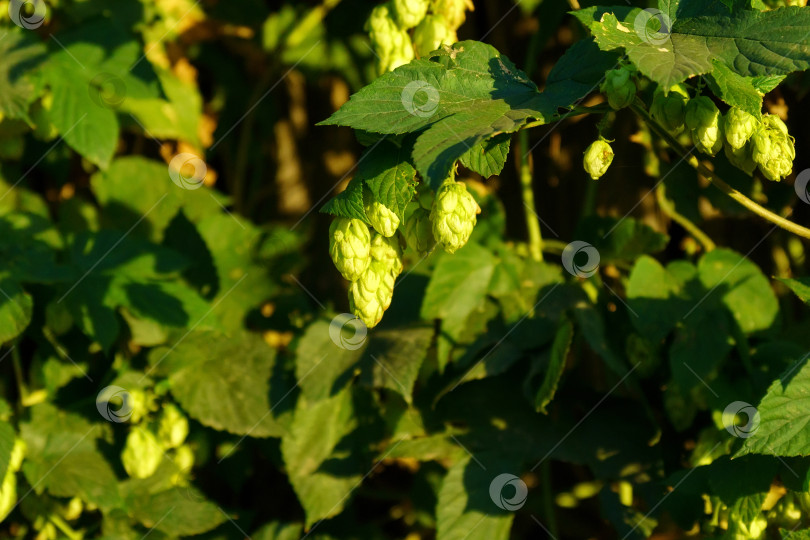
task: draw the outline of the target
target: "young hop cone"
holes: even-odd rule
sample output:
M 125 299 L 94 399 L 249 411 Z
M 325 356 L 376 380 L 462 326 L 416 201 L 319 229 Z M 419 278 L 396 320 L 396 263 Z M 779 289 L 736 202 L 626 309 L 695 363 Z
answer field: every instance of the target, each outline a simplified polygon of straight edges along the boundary
M 465 20 L 467 10 L 474 11 L 474 6 L 471 0 L 433 0 L 431 9 L 432 13 L 443 16 L 450 29 L 456 31 L 462 25 Z
M 401 29 L 406 30 L 414 27 L 418 24 L 425 18 L 430 2 L 429 0 L 393 0 L 393 6 L 396 19 Z
M 394 69 L 409 62 L 414 58 L 413 47 L 407 31 L 399 27 L 386 4 L 374 8 L 366 24 L 366 29 L 369 33 L 373 49 L 378 59 L 378 72 L 381 74 Z
M 130 477 L 140 479 L 149 477 L 156 471 L 163 457 L 163 449 L 154 434 L 142 427 L 137 427 L 130 431 L 121 455 L 122 463 L 126 471 Z
M 732 107 L 723 117 L 724 123 L 723 129 L 726 141 L 734 150 L 738 150 L 744 147 L 759 127 L 760 123 L 758 119 L 750 114 L 736 107 Z
M 593 180 L 597 180 L 606 173 L 614 158 L 614 153 L 609 143 L 601 138 L 591 143 L 584 153 L 583 164 L 585 170 Z
M 375 231 L 386 237 L 393 237 L 400 224 L 399 217 L 384 205 L 374 200 L 368 199 L 365 205 L 365 212 L 367 217 Z
M 752 153 L 751 144 L 747 144 L 738 149 L 734 149 L 730 144 L 725 144 L 724 149 L 725 153 L 730 163 L 747 174 L 752 175 L 758 164 L 753 160 Z
M 678 135 L 682 132 L 684 127 L 685 111 L 689 95 L 686 89 L 681 85 L 673 85 L 666 94 L 660 87 L 655 91 L 652 103 L 650 109 L 651 116 L 657 121 L 669 132 L 674 135 Z
M 430 212 L 424 208 L 416 201 L 412 201 L 406 209 L 405 218 L 404 235 L 408 246 L 418 254 L 422 256 L 426 255 L 436 244 L 432 229 L 432 223 L 430 219 Z
M 723 141 L 719 110 L 711 99 L 705 96 L 699 96 L 689 101 L 686 107 L 685 122 L 691 133 L 693 141 L 698 150 L 711 156 L 715 156 L 722 147 Z
M 605 80 L 600 87 L 600 90 L 607 95 L 609 105 L 615 110 L 619 110 L 628 106 L 632 103 L 635 98 L 637 90 L 636 84 L 632 77 L 633 73 L 631 67 L 622 67 L 611 70 L 606 73 Z
M 401 251 L 398 242 L 395 238 L 387 238 L 379 234 L 375 234 L 371 246 L 371 261 L 365 272 L 356 280 L 351 283 L 349 290 L 349 299 L 350 311 L 362 321 L 368 328 L 372 328 L 378 324 L 382 318 L 384 312 L 390 305 L 396 278 L 402 271 Z
M 371 236 L 368 228 L 365 223 L 357 219 L 351 219 L 339 217 L 333 220 L 329 232 L 330 243 L 329 248 L 330 255 L 336 267 L 346 280 L 351 281 L 358 279 L 369 266 L 371 259 Z
M 776 115 L 766 115 L 763 119 L 761 128 L 751 138 L 752 150 L 752 157 L 765 177 L 773 181 L 779 181 L 791 174 L 793 162 L 796 156 L 794 140 L 789 134 L 786 125 Z
M 480 209 L 472 195 L 468 192 L 465 184 L 453 181 L 449 181 L 440 187 L 435 196 L 430 215 L 433 234 L 438 244 L 449 253 L 453 253 L 466 244 L 475 226 Z
M 169 404 L 163 408 L 159 422 L 158 429 L 158 436 L 163 447 L 168 449 L 172 448 L 176 448 L 183 444 L 189 432 L 189 426 L 188 421 L 181 411 L 175 405 Z
M 419 57 L 424 57 L 433 51 L 438 49 L 443 45 L 451 45 L 459 40 L 454 29 L 450 28 L 445 19 L 442 15 L 427 15 L 418 25 L 414 30 L 413 39 L 414 46 Z

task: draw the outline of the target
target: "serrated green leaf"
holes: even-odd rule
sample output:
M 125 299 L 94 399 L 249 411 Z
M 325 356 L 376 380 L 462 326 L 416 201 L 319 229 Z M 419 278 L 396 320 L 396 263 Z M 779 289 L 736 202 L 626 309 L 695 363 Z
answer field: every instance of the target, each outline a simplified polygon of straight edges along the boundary
M 372 333 L 369 345 L 364 354 L 363 381 L 375 388 L 387 388 L 401 394 L 407 403 L 411 403 L 414 386 L 421 367 L 432 341 L 434 331 L 433 327 L 413 327 L 407 328 L 382 329 Z
M 686 16 L 682 14 L 673 22 L 670 34 L 662 33 L 642 39 L 645 33 L 635 31 L 636 22 L 645 20 L 640 8 L 616 10 L 616 14 L 601 12 L 594 7 L 574 13 L 581 22 L 589 27 L 603 50 L 625 49 L 630 59 L 642 73 L 667 88 L 690 77 L 713 72 L 713 61 L 722 62 L 737 74 L 747 77 L 770 75 L 784 75 L 810 67 L 810 46 L 806 39 L 810 29 L 810 8 L 790 7 L 771 11 L 740 10 L 730 15 Z
M 491 138 L 470 148 L 466 153 L 459 158 L 461 164 L 479 174 L 485 178 L 500 174 L 507 160 L 510 148 L 512 134 L 503 134 Z
M 273 414 L 269 396 L 271 389 L 270 379 L 275 361 L 275 350 L 269 347 L 257 336 L 244 332 L 229 336 L 212 332 L 193 332 L 184 336 L 170 348 L 160 348 L 153 350 L 149 356 L 152 371 L 168 377 L 172 394 L 186 412 L 201 423 L 215 429 L 258 438 L 278 436 L 283 432 Z
M 367 224 L 370 224 L 365 212 L 363 195 L 364 187 L 364 183 L 362 179 L 354 177 L 349 183 L 345 190 L 339 193 L 333 197 L 321 208 L 320 212 L 350 219 L 358 219 Z
M 464 318 L 484 300 L 494 271 L 495 259 L 490 251 L 476 244 L 468 244 L 453 255 L 444 255 L 437 264 L 424 297 L 421 310 L 422 317 L 426 319 L 441 318 Z
M 28 105 L 37 98 L 30 76 L 31 71 L 44 60 L 45 47 L 33 37 L 32 33 L 21 29 L 14 28 L 4 32 L 3 37 L 0 41 L 0 113 L 9 118 L 28 119 Z
M 18 336 L 24 331 L 31 321 L 33 310 L 33 298 L 25 292 L 17 281 L 7 277 L 0 277 L 0 345 L 9 342 Z
M 600 264 L 618 261 L 632 261 L 642 255 L 656 253 L 664 249 L 669 241 L 669 237 L 632 218 L 626 217 L 621 219 L 609 217 L 591 216 L 582 220 L 577 228 L 576 239 L 588 242 L 599 251 Z
M 787 278 L 777 278 L 783 283 L 790 288 L 793 293 L 806 304 L 810 304 L 810 278 L 806 277 L 798 278 L 793 279 Z
M 213 503 L 208 501 L 197 491 L 190 487 L 179 487 L 157 493 L 141 493 L 132 498 L 130 505 L 132 516 L 144 526 L 151 530 L 159 531 L 171 537 L 198 535 L 211 530 L 228 519 L 225 513 Z
M 354 317 L 344 313 L 345 318 L 336 318 L 331 321 L 319 320 L 310 325 L 300 338 L 296 350 L 296 376 L 303 395 L 312 401 L 322 400 L 343 389 L 353 376 L 353 372 L 367 344 L 366 328 L 349 322 Z M 356 334 L 355 329 L 361 332 Z
M 736 73 L 724 64 L 720 62 L 713 62 L 714 69 L 706 78 L 713 93 L 730 106 L 739 108 L 757 118 L 761 116 L 763 94 L 754 86 L 754 78 L 744 77 Z
M 772 383 L 767 392 L 757 407 L 760 417 L 759 427 L 750 437 L 746 438 L 743 447 L 737 452 L 736 457 L 748 454 L 760 454 L 781 456 L 785 457 L 810 455 L 810 364 L 805 357 L 798 362 L 784 375 Z
M 536 409 L 543 414 L 547 414 L 546 408 L 553 399 L 561 377 L 565 368 L 565 363 L 571 344 L 573 336 L 573 324 L 566 319 L 559 328 L 555 336 L 550 352 L 548 365 L 542 383 L 535 396 L 534 403 Z
M 677 279 L 672 275 L 656 260 L 648 256 L 642 256 L 638 260 L 631 271 L 627 288 L 627 300 L 630 307 L 638 316 L 630 318 L 632 324 L 640 334 L 653 342 L 657 342 L 661 340 L 674 329 L 680 318 L 680 311 L 671 307 L 681 304 L 677 297 L 681 289 Z
M 734 345 L 731 325 L 725 312 L 720 310 L 707 310 L 698 312 L 691 316 L 677 329 L 669 351 L 670 366 L 677 385 L 683 391 L 688 392 L 695 386 L 705 384 L 712 379 Z M 667 309 L 664 305 L 658 309 Z M 679 309 L 675 311 L 676 315 L 680 313 Z

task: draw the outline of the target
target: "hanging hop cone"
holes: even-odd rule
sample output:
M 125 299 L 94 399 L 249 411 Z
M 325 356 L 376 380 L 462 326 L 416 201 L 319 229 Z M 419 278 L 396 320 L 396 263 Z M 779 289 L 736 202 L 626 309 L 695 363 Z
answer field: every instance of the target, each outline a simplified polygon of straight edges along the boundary
M 414 58 L 413 47 L 407 31 L 399 27 L 386 4 L 374 8 L 366 24 L 366 29 L 369 33 L 373 50 L 377 56 L 378 73 L 382 74 L 409 62 Z
M 720 123 L 720 112 L 712 100 L 705 96 L 699 96 L 689 101 L 686 107 L 685 122 L 691 133 L 693 141 L 698 150 L 711 156 L 715 156 L 722 147 L 723 140 L 722 133 L 722 127 Z
M 138 427 L 129 432 L 121 457 L 122 463 L 129 476 L 133 478 L 146 478 L 152 475 L 156 470 L 160 464 L 163 457 L 163 450 L 155 435 L 143 427 Z
M 349 303 L 351 312 L 361 320 L 368 328 L 372 328 L 378 324 L 382 318 L 384 312 L 390 305 L 396 278 L 402 271 L 401 251 L 398 242 L 395 238 L 388 238 L 375 233 L 371 245 L 371 261 L 365 272 L 356 280 L 352 283 L 349 289 Z
M 357 219 L 339 218 L 334 219 L 330 227 L 329 236 L 330 243 L 329 250 L 332 259 L 338 270 L 346 280 L 351 281 L 358 279 L 369 266 L 371 259 L 371 236 L 368 228 L 365 223 Z
M 376 232 L 386 237 L 392 237 L 395 233 L 400 224 L 400 220 L 398 216 L 384 205 L 374 200 L 367 194 L 365 209 L 366 216 Z
M 584 153 L 583 165 L 586 172 L 590 175 L 593 180 L 597 180 L 606 173 L 614 158 L 614 153 L 609 143 L 605 140 L 601 138 L 591 143 Z
M 615 110 L 619 110 L 628 106 L 634 101 L 637 90 L 636 84 L 633 78 L 633 69 L 627 65 L 616 69 L 611 70 L 606 73 L 605 80 L 600 87 L 600 90 L 607 95 L 609 105 Z
M 402 30 L 407 30 L 416 26 L 425 18 L 430 3 L 429 0 L 393 0 L 393 6 L 396 20 Z
M 413 43 L 417 53 L 420 57 L 424 57 L 433 51 L 438 49 L 443 45 L 450 45 L 458 41 L 455 30 L 450 27 L 445 19 L 442 15 L 427 15 L 414 30 Z
M 441 186 L 437 192 L 431 209 L 430 218 L 432 225 L 433 234 L 438 244 L 449 253 L 453 253 L 467 243 L 477 221 L 476 215 L 481 211 L 472 195 L 468 192 L 465 184 L 452 181 Z
M 686 105 L 689 98 L 688 93 L 684 87 L 680 85 L 674 85 L 666 94 L 660 87 L 655 91 L 650 111 L 652 117 L 662 125 L 669 132 L 674 135 L 680 134 L 684 127 L 684 122 Z
M 413 201 L 406 207 L 404 234 L 407 245 L 418 254 L 422 256 L 426 255 L 436 244 L 432 229 L 432 223 L 430 219 L 430 211 L 425 209 L 417 202 Z
M 757 163 L 759 169 L 765 177 L 773 181 L 778 181 L 790 175 L 792 171 L 793 161 L 796 156 L 794 139 L 789 135 L 787 127 L 781 119 L 774 115 L 767 115 L 763 117 L 762 125 L 751 139 L 753 160 Z
M 750 114 L 736 107 L 732 107 L 723 117 L 724 121 L 723 129 L 726 141 L 733 149 L 737 150 L 743 148 L 760 126 L 759 120 Z
M 465 20 L 467 10 L 474 11 L 474 6 L 471 0 L 433 0 L 431 8 L 432 13 L 443 16 L 450 29 L 455 31 L 462 25 Z

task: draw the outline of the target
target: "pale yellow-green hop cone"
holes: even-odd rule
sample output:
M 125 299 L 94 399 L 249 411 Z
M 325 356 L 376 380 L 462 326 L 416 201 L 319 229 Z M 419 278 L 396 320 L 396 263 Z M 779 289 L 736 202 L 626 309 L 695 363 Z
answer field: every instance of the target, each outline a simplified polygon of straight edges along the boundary
M 635 98 L 637 90 L 636 84 L 633 78 L 633 70 L 629 67 L 622 67 L 608 71 L 605 76 L 605 81 L 601 84 L 600 89 L 607 96 L 609 104 L 615 111 L 629 106 Z
M 370 250 L 371 246 L 371 235 L 366 224 L 359 220 L 339 217 L 334 219 L 330 227 L 329 236 L 330 243 L 329 248 L 330 255 L 336 267 L 345 279 L 349 281 L 354 281 L 366 270 L 371 260 Z
M 400 223 L 399 217 L 392 211 L 382 204 L 369 198 L 365 206 L 366 216 L 371 224 L 375 231 L 384 236 L 389 238 L 393 236 L 398 228 Z
M 660 87 L 655 91 L 652 103 L 650 109 L 651 116 L 657 121 L 669 132 L 674 135 L 680 134 L 684 128 L 685 111 L 687 102 L 689 98 L 688 91 L 681 85 L 674 85 L 666 94 Z
M 713 156 L 722 148 L 722 127 L 720 121 L 720 112 L 712 100 L 705 96 L 699 96 L 689 101 L 686 107 L 685 122 L 687 126 L 691 131 L 693 142 L 700 152 Z
M 431 13 L 443 16 L 449 28 L 455 31 L 462 25 L 466 18 L 466 10 L 473 11 L 474 6 L 471 0 L 432 0 Z
M 395 18 L 401 29 L 407 30 L 416 26 L 425 18 L 430 2 L 429 0 L 392 0 L 393 10 L 395 14 Z
M 405 219 L 404 234 L 407 245 L 419 255 L 423 256 L 432 250 L 436 243 L 432 229 L 432 223 L 430 219 L 430 212 L 422 207 L 418 202 L 414 201 L 409 204 L 405 214 Z
M 160 442 L 164 448 L 176 448 L 183 444 L 188 434 L 189 430 L 188 420 L 178 408 L 172 404 L 168 404 L 163 408 L 159 422 L 158 429 L 158 435 Z
M 583 163 L 583 167 L 593 180 L 598 180 L 606 173 L 614 158 L 614 153 L 609 143 L 605 140 L 600 138 L 592 143 L 584 152 Z
M 465 184 L 452 181 L 442 185 L 437 191 L 430 215 L 432 226 L 433 234 L 438 244 L 449 253 L 453 253 L 466 244 L 475 226 L 480 209 L 472 195 L 468 192 Z
M 442 15 L 427 15 L 414 30 L 413 41 L 414 46 L 419 57 L 424 57 L 433 51 L 438 49 L 443 45 L 451 45 L 458 41 L 456 31 L 450 27 Z
M 366 24 L 366 29 L 369 33 L 372 48 L 377 56 L 378 72 L 381 74 L 394 69 L 409 62 L 414 58 L 413 49 L 408 33 L 397 25 L 388 6 L 382 5 L 374 8 Z
M 732 107 L 723 117 L 723 129 L 726 142 L 735 150 L 739 150 L 745 146 L 760 126 L 760 121 L 752 115 L 736 107 Z
M 763 119 L 762 127 L 751 138 L 752 150 L 752 157 L 765 177 L 773 181 L 779 181 L 792 173 L 793 162 L 796 156 L 794 140 L 788 133 L 785 124 L 777 117 L 773 115 L 766 115 Z
M 372 241 L 372 260 L 368 268 L 361 277 L 352 283 L 349 289 L 349 299 L 350 311 L 362 321 L 368 328 L 372 328 L 378 324 L 382 318 L 384 312 L 390 305 L 396 278 L 402 271 L 401 251 L 397 240 L 376 234 Z
M 163 457 L 163 449 L 155 436 L 145 428 L 137 427 L 130 432 L 127 438 L 124 449 L 121 455 L 122 464 L 131 478 L 146 478 L 152 475 L 157 469 Z
M 752 175 L 758 164 L 753 160 L 751 146 L 750 144 L 746 144 L 741 148 L 735 149 L 729 144 L 724 145 L 724 151 L 730 163 L 747 174 Z

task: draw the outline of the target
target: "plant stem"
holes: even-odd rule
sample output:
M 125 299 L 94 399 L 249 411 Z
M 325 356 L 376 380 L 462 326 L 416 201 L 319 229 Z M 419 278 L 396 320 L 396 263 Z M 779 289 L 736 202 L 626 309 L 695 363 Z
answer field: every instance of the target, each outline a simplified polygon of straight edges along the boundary
M 528 131 L 521 131 L 519 134 L 519 148 L 521 153 L 520 174 L 521 190 L 529 239 L 529 249 L 532 259 L 539 261 L 543 261 L 543 241 L 535 201 L 532 184 L 532 169 L 530 161 L 530 154 L 528 150 Z
M 24 380 L 21 363 L 21 360 L 19 352 L 18 343 L 13 343 L 11 352 L 12 360 L 16 381 L 20 395 L 20 402 L 24 404 L 27 402 L 28 396 L 28 391 L 27 386 Z
M 554 512 L 553 499 L 552 497 L 553 493 L 550 476 L 551 472 L 550 461 L 547 460 L 542 463 L 540 471 L 541 476 L 542 496 L 542 500 L 544 515 L 548 528 L 552 538 L 558 538 L 558 530 L 556 516 Z
M 637 102 L 631 105 L 632 110 L 648 123 L 653 131 L 662 138 L 693 167 L 724 193 L 749 210 L 766 220 L 790 232 L 806 239 L 810 239 L 810 230 L 795 223 L 763 207 L 729 185 L 697 158 L 688 151 L 669 133 Z
M 704 232 L 688 218 L 677 212 L 674 204 L 666 198 L 666 190 L 664 184 L 661 182 L 656 190 L 656 196 L 660 209 L 674 221 L 680 225 L 696 239 L 700 242 L 706 252 L 710 252 L 716 248 L 715 244 L 708 235 Z

